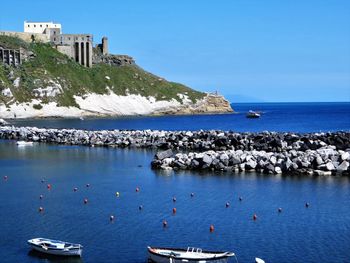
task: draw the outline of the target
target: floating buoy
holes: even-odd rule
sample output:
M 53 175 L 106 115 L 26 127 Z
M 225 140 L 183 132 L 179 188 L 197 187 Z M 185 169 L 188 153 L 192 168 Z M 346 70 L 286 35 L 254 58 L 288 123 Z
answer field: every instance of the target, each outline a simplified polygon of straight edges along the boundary
M 177 212 L 176 208 L 173 208 L 172 210 L 173 214 L 176 214 L 176 210 Z
M 87 185 L 86 183 L 86 187 L 90 187 L 90 186 L 89 182 Z
M 73 190 L 75 192 L 79 189 L 75 187 Z
M 139 210 L 142 210 L 143 208 L 143 206 L 141 204 L 139 207 Z
M 214 232 L 214 226 L 212 225 L 210 225 L 210 229 L 209 227 L 210 232 Z
M 225 205 L 226 207 L 227 209 L 230 205 L 229 201 L 228 203 L 227 201 Z
M 311 205 L 307 202 L 305 204 L 306 209 L 307 208 Z
M 167 227 L 167 221 L 165 220 L 163 220 L 163 227 Z
M 136 187 L 135 191 L 138 192 L 140 191 L 139 187 Z
M 47 184 L 47 189 L 49 189 L 50 190 L 52 186 L 50 185 L 52 184 Z
M 116 192 L 116 197 L 119 197 L 120 193 L 119 195 L 119 192 Z
M 191 193 L 191 197 L 194 197 L 194 193 Z
M 39 209 L 39 212 L 43 212 L 44 208 L 43 210 L 43 207 L 39 207 L 38 211 Z
M 282 208 L 278 208 L 278 212 L 281 213 L 282 212 Z
M 43 195 L 40 195 L 39 198 L 42 199 L 43 199 Z
M 176 202 L 176 197 L 173 197 L 172 201 L 173 199 L 173 202 Z
M 4 180 L 7 180 L 8 178 L 8 176 L 4 176 Z
M 88 199 L 86 197 L 84 200 L 84 204 L 87 204 L 88 203 Z
M 243 199 L 240 195 L 239 200 L 240 201 L 244 200 Z
M 113 221 L 115 218 L 112 214 L 110 217 L 110 221 Z
M 254 221 L 257 220 L 257 215 L 255 214 L 254 213 L 253 218 Z

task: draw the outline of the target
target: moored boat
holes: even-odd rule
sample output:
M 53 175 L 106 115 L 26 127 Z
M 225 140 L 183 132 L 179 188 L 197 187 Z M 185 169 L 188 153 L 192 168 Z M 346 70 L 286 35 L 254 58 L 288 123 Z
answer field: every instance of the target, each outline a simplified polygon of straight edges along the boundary
M 33 142 L 27 141 L 18 141 L 15 143 L 19 146 L 32 146 L 33 144 Z
M 251 110 L 247 113 L 246 117 L 249 118 L 258 118 L 262 115 L 261 114 L 260 112 L 256 112 Z
M 198 248 L 189 247 L 186 249 L 164 248 L 148 247 L 149 258 L 152 262 L 159 263 L 170 263 L 168 262 L 175 263 L 185 262 L 192 263 L 223 263 L 227 262 L 230 257 L 234 257 L 236 255 L 232 252 L 203 251 L 202 249 Z
M 43 238 L 35 238 L 27 241 L 30 246 L 35 250 L 44 253 L 53 255 L 66 256 L 79 256 L 79 258 L 82 254 L 82 250 L 83 246 L 79 244 L 75 244 L 67 242 L 62 241 Z

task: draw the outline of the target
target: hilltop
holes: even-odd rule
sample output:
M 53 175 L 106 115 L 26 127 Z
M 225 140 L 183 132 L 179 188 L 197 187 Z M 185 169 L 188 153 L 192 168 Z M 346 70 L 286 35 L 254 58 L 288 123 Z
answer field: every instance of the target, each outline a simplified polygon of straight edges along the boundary
M 104 56 L 100 54 L 98 48 L 94 48 L 94 55 L 96 63 L 90 68 L 84 67 L 67 56 L 59 52 L 48 43 L 28 43 L 16 37 L 0 36 L 0 48 L 7 49 L 21 49 L 22 64 L 15 66 L 10 66 L 0 62 L 0 117 L 4 118 L 49 117 L 109 116 L 155 114 L 187 114 L 228 112 L 232 111 L 230 105 L 222 96 L 212 95 L 196 91 L 181 84 L 167 81 L 140 68 L 131 57 L 114 55 Z

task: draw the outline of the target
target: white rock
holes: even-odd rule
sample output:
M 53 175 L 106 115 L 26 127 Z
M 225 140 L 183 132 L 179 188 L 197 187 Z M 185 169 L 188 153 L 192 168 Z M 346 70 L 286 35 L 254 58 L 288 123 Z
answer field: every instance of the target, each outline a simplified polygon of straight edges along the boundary
M 344 152 L 341 156 L 342 161 L 349 160 L 350 159 L 350 155 L 349 152 Z

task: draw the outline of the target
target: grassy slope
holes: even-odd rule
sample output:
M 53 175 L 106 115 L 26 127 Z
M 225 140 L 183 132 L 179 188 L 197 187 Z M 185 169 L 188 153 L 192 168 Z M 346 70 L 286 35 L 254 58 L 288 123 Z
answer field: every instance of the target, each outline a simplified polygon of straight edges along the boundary
M 36 56 L 23 64 L 17 69 L 4 66 L 0 64 L 0 89 L 6 87 L 11 86 L 11 82 L 6 77 L 12 69 L 14 73 L 14 78 L 20 77 L 20 88 L 10 87 L 16 99 L 21 102 L 30 101 L 33 97 L 31 92 L 34 88 L 45 87 L 51 79 L 59 82 L 64 89 L 64 93 L 55 98 L 46 99 L 46 101 L 52 100 L 56 101 L 63 106 L 77 106 L 72 95 L 82 95 L 91 92 L 102 94 L 108 93 L 107 86 L 117 94 L 121 95 L 132 94 L 139 94 L 145 96 L 154 96 L 158 100 L 163 99 L 168 100 L 173 98 L 178 99 L 176 93 L 187 93 L 192 101 L 204 97 L 203 93 L 195 91 L 183 85 L 167 81 L 147 72 L 136 66 L 129 66 L 115 67 L 103 64 L 96 65 L 91 68 L 85 68 L 66 56 L 58 52 L 48 44 L 34 43 L 29 45 L 15 38 L 0 36 L 0 45 L 10 48 L 16 48 L 21 47 L 33 51 Z M 5 100 L 1 95 L 0 100 Z

